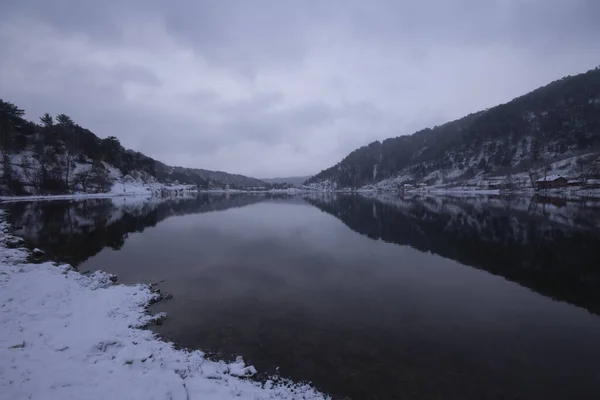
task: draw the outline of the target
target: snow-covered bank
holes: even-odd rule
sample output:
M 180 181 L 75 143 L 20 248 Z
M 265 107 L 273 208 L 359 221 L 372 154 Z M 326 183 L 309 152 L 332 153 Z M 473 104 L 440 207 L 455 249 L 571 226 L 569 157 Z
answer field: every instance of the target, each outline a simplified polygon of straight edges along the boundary
M 38 195 L 16 196 L 0 196 L 0 201 L 14 201 L 47 200 L 59 200 L 82 199 L 104 198 L 140 196 L 148 197 L 166 194 L 174 194 L 186 192 L 197 192 L 196 187 L 189 185 L 166 185 L 159 183 L 150 183 L 146 184 L 138 182 L 131 182 L 127 183 L 119 182 L 115 182 L 110 191 L 103 193 L 78 193 L 58 195 Z
M 26 262 L 30 252 L 19 248 L 20 240 L 9 234 L 10 227 L 4 220 L 4 215 L 0 214 L 0 342 L 0 399 L 179 399 L 322 399 L 326 397 L 306 385 L 260 383 L 239 377 L 253 374 L 256 370 L 240 361 L 231 364 L 210 361 L 199 351 L 175 350 L 173 345 L 160 340 L 151 331 L 141 328 L 154 318 L 146 313 L 147 305 L 155 296 L 146 285 L 129 286 L 112 284 L 109 275 L 99 272 L 85 277 L 67 266 L 55 266 L 51 263 L 33 264 Z
M 313 190 L 298 188 L 259 190 L 225 189 L 198 189 L 192 185 L 167 185 L 159 183 L 144 183 L 138 182 L 130 183 L 115 182 L 110 191 L 103 193 L 79 193 L 59 195 L 38 195 L 16 196 L 0 196 L 0 200 L 5 202 L 12 201 L 63 200 L 126 197 L 138 196 L 147 197 L 188 193 L 236 194 L 242 193 L 255 194 L 301 194 L 315 191 Z

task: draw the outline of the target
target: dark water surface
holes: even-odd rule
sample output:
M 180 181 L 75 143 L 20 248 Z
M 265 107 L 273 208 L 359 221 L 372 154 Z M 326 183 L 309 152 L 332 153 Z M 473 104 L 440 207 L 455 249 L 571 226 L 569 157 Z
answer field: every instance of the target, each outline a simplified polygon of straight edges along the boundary
M 276 373 L 297 380 L 306 380 L 339 399 L 600 399 L 600 209 L 596 203 L 575 203 L 555 199 L 447 198 L 321 195 L 301 196 L 203 195 L 192 198 L 143 201 L 126 199 L 4 204 L 18 233 L 56 258 L 70 262 L 83 271 L 101 269 L 118 274 L 120 283 L 159 282 L 161 290 L 175 297 L 156 306 L 169 314 L 158 333 L 182 346 L 213 352 L 224 359 L 239 354 L 265 374 Z

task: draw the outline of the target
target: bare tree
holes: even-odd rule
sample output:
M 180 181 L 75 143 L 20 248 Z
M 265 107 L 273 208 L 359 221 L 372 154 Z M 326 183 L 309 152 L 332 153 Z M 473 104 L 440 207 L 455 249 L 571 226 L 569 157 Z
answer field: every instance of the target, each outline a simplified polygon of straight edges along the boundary
M 539 178 L 537 171 L 533 169 L 529 169 L 528 174 L 530 179 L 531 187 L 535 190 L 536 190 L 537 192 L 538 188 L 536 183 Z
M 90 172 L 86 185 L 94 188 L 96 192 L 105 192 L 110 189 L 111 183 L 108 171 L 104 167 L 101 163 L 95 163 Z
M 514 185 L 514 180 L 512 175 L 509 171 L 506 175 L 504 185 L 506 189 L 510 190 L 514 189 L 515 183 Z
M 579 177 L 582 183 L 584 183 L 590 178 L 594 175 L 595 169 L 594 161 L 593 157 L 588 156 L 584 156 L 576 159 L 576 164 L 578 168 Z
M 80 186 L 83 192 L 87 192 L 91 180 L 93 176 L 93 172 L 92 169 L 86 169 L 75 174 L 72 181 L 72 186 L 75 187 Z

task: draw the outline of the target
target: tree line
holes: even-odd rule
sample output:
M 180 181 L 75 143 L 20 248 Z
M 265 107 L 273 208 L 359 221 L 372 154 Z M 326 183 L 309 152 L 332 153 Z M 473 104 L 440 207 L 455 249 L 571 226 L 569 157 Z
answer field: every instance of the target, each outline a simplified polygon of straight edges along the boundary
M 401 136 L 371 143 L 352 152 L 338 164 L 321 172 L 310 179 L 307 183 L 315 183 L 328 180 L 337 182 L 340 187 L 357 187 L 400 174 L 410 176 L 409 181 L 428 183 L 422 179 L 434 173 L 439 173 L 433 180 L 443 179 L 446 171 L 457 171 L 462 175 L 452 178 L 459 181 L 469 179 L 480 173 L 504 174 L 509 170 L 514 172 L 540 168 L 556 158 L 587 152 L 600 152 L 600 69 L 596 68 L 583 74 L 563 78 L 504 104 L 431 128 L 427 128 L 410 135 Z
M 2 173 L 0 183 L 0 191 L 6 194 L 62 194 L 77 191 L 90 192 L 103 192 L 109 190 L 112 183 L 107 164 L 114 166 L 124 175 L 134 171 L 144 172 L 156 178 L 155 160 L 140 153 L 124 149 L 119 140 L 113 135 L 102 139 L 73 121 L 71 117 L 65 114 L 59 114 L 54 117 L 48 113 L 40 116 L 38 124 L 24 119 L 24 110 L 10 102 L 0 99 L 0 152 Z

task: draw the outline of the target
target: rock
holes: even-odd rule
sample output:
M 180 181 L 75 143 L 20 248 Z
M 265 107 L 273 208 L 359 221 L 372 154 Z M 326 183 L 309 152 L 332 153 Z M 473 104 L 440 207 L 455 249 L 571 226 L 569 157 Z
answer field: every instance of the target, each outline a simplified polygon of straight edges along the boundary
M 6 240 L 5 245 L 9 248 L 18 248 L 23 246 L 24 242 L 24 240 L 20 238 L 16 237 L 11 237 Z
M 68 272 L 73 271 L 73 267 L 71 265 L 67 264 L 59 264 L 54 266 L 60 270 L 61 270 L 62 274 L 65 274 L 65 276 Z
M 228 365 L 228 370 L 229 374 L 234 376 L 241 377 L 249 377 L 254 375 L 258 372 L 253 366 L 246 366 L 242 358 L 237 356 L 236 362 L 232 363 Z
M 158 326 L 162 325 L 167 316 L 166 312 L 160 312 L 153 316 L 152 317 L 149 322 L 148 325 L 149 326 Z
M 39 257 L 40 257 L 46 254 L 45 252 L 38 248 L 34 248 L 32 252 L 34 256 Z

